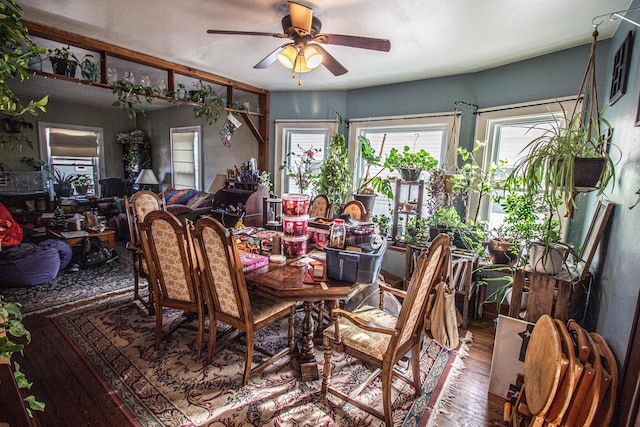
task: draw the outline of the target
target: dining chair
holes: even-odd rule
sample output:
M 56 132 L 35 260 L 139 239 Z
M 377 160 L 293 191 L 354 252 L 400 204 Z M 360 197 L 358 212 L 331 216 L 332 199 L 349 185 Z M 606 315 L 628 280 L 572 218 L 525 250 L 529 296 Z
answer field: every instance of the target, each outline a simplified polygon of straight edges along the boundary
M 144 190 L 134 193 L 130 198 L 125 198 L 124 202 L 129 234 L 129 240 L 125 246 L 132 254 L 134 282 L 134 299 L 138 300 L 148 311 L 150 315 L 154 314 L 152 287 L 149 285 L 149 294 L 146 300 L 139 294 L 139 282 L 141 277 L 149 280 L 147 265 L 142 250 L 140 238 L 139 224 L 143 222 L 148 213 L 157 210 L 165 210 L 165 199 L 150 191 Z
M 337 308 L 332 310 L 332 325 L 325 329 L 323 334 L 324 354 L 324 367 L 322 389 L 323 394 L 332 394 L 383 420 L 387 426 L 393 426 L 392 417 L 391 394 L 393 377 L 398 377 L 413 386 L 416 398 L 421 394 L 420 367 L 419 363 L 426 303 L 427 297 L 436 284 L 445 279 L 449 270 L 447 266 L 451 261 L 450 238 L 445 235 L 439 235 L 419 257 L 417 266 L 411 278 L 406 292 L 382 285 L 383 289 L 404 298 L 399 314 L 395 316 L 381 309 L 383 304 L 376 308 L 366 305 L 352 312 Z M 332 369 L 332 352 L 346 353 L 359 360 L 376 368 L 359 386 L 349 392 L 339 390 L 331 385 Z M 381 374 L 383 412 L 370 406 L 358 397 L 373 380 Z M 407 354 L 411 349 L 411 367 L 413 379 L 395 369 L 397 362 Z
M 233 328 L 244 332 L 246 341 L 246 354 L 243 378 L 243 385 L 247 383 L 250 377 L 294 350 L 294 325 L 295 303 L 274 301 L 267 298 L 249 294 L 246 284 L 236 241 L 233 235 L 216 219 L 210 217 L 198 219 L 193 234 L 199 271 L 213 308 L 210 324 L 215 325 L 216 320 L 227 324 Z M 288 331 L 288 346 L 275 354 L 255 346 L 255 332 L 264 327 L 289 316 Z M 209 327 L 213 330 L 208 349 L 208 362 L 210 364 L 215 350 L 216 336 L 215 327 Z M 265 360 L 252 368 L 254 349 L 269 357 Z
M 341 209 L 339 214 L 349 214 L 354 220 L 359 221 L 368 221 L 370 214 L 365 207 L 361 202 L 356 200 L 353 200 L 346 203 Z
M 332 218 L 332 204 L 327 196 L 323 194 L 318 194 L 312 199 L 309 207 L 308 212 L 309 217 L 314 218 Z
M 155 349 L 158 350 L 161 342 L 163 329 L 163 308 L 168 307 L 183 310 L 187 312 L 196 313 L 198 322 L 197 358 L 201 358 L 205 331 L 205 309 L 212 320 L 213 316 L 210 305 L 206 304 L 201 285 L 197 272 L 195 254 L 191 242 L 190 225 L 181 223 L 173 214 L 162 210 L 157 210 L 148 213 L 140 226 L 140 237 L 147 266 L 150 284 L 153 290 L 156 323 L 155 330 Z M 216 327 L 209 327 L 209 340 L 213 339 L 212 334 Z M 171 334 L 176 328 L 172 328 L 167 334 Z

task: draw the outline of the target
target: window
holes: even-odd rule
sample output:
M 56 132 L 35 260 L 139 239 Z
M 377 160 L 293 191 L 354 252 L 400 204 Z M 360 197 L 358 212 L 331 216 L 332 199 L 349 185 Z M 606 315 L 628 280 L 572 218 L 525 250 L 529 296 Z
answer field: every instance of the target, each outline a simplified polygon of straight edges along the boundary
M 203 191 L 202 178 L 201 155 L 201 144 L 200 140 L 201 126 L 190 127 L 171 128 L 171 154 L 172 176 L 172 186 L 177 189 L 191 188 Z
M 103 130 L 100 128 L 52 123 L 38 122 L 39 140 L 46 142 L 40 145 L 40 153 L 41 159 L 46 159 L 52 167 L 68 176 L 72 174 L 85 175 L 90 179 L 87 195 L 99 195 L 97 184 L 99 179 L 104 175 L 103 146 Z
M 295 193 L 302 193 L 295 179 L 287 175 L 288 171 L 299 163 L 301 154 L 305 151 L 312 149 L 318 151 L 314 155 L 313 167 L 318 168 L 323 160 L 330 136 L 335 134 L 335 121 L 315 121 L 307 122 L 285 121 L 276 121 L 276 146 L 274 172 L 274 190 L 276 194 Z M 315 194 L 315 188 L 311 187 L 304 191 L 308 194 Z M 280 170 L 280 166 L 286 163 L 288 170 Z
M 524 155 L 523 150 L 530 141 L 543 134 L 547 130 L 555 127 L 557 123 L 562 123 L 562 114 L 560 102 L 566 111 L 573 111 L 576 104 L 575 100 L 546 100 L 524 106 L 508 106 L 496 108 L 490 111 L 480 109 L 476 125 L 476 140 L 488 141 L 480 163 L 487 167 L 492 164 L 497 164 L 499 160 L 507 160 L 505 176 L 509 173 L 514 164 Z M 502 222 L 505 213 L 499 205 L 488 197 L 481 201 L 479 219 L 487 221 L 489 230 L 498 227 Z
M 357 142 L 357 136 L 361 135 L 367 137 L 378 154 L 381 152 L 383 160 L 394 147 L 402 152 L 404 146 L 409 146 L 413 151 L 423 149 L 428 152 L 439 161 L 439 166 L 445 162 L 447 143 L 450 138 L 451 130 L 453 123 L 453 113 L 419 118 L 405 117 L 391 118 L 373 122 L 369 120 L 351 120 L 350 155 L 354 163 L 354 181 L 359 184 L 366 173 L 365 167 L 360 157 L 360 146 Z M 391 215 L 393 201 L 381 195 L 378 195 L 371 215 Z M 371 167 L 369 171 L 370 177 L 380 171 L 380 167 Z M 423 212 L 426 212 L 426 207 L 423 207 Z M 384 145 L 380 151 L 384 138 Z M 391 187 L 395 190 L 393 183 Z

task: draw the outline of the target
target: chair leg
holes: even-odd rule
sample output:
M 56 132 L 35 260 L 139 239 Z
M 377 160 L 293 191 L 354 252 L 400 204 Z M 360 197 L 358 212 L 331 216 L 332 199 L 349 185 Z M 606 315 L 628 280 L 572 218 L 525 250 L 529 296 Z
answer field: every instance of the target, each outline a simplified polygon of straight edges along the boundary
M 158 350 L 160 345 L 162 334 L 162 307 L 158 306 L 155 311 L 156 324 L 155 343 L 155 350 Z
M 294 328 L 295 316 L 295 307 L 291 307 L 291 312 L 289 317 L 288 328 L 288 337 L 289 353 L 293 353 L 293 352 L 295 348 L 295 332 Z
M 416 397 L 420 396 L 422 392 L 420 376 L 420 348 L 421 338 L 413 346 L 411 352 L 411 360 L 413 377 L 415 398 Z
M 243 385 L 246 385 L 250 377 L 251 373 L 252 364 L 254 348 L 254 330 L 250 331 L 247 331 L 245 335 L 246 337 L 246 357 L 244 374 L 243 381 Z
M 211 364 L 215 352 L 215 348 L 217 329 L 217 323 L 215 315 L 211 307 L 211 304 L 207 304 L 208 315 L 209 319 L 209 339 L 207 351 L 207 364 Z
M 328 391 L 328 388 L 330 384 L 331 376 L 331 359 L 332 351 L 331 344 L 328 338 L 324 337 L 323 339 L 324 353 L 323 381 L 322 384 L 322 393 L 326 395 Z
M 196 359 L 199 360 L 201 359 L 204 340 L 205 320 L 204 311 L 204 307 L 200 307 L 198 314 L 198 335 L 197 354 Z
M 392 369 L 384 369 L 386 368 L 383 363 L 382 376 L 382 388 L 383 406 L 384 420 L 386 426 L 393 426 L 392 419 L 391 392 L 392 379 L 393 377 L 392 373 Z

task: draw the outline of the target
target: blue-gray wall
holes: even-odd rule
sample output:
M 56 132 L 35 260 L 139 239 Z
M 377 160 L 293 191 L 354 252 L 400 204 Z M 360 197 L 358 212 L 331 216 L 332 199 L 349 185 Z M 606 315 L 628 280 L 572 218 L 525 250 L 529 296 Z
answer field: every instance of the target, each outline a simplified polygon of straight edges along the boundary
M 472 103 L 482 108 L 576 95 L 586 68 L 591 45 L 582 46 L 476 73 L 346 91 L 315 92 L 295 91 L 271 92 L 270 119 L 332 119 L 337 111 L 344 119 L 451 111 L 456 100 Z M 613 140 L 619 152 L 612 151 L 613 156 L 621 159 L 616 168 L 617 174 L 615 189 L 610 189 L 606 195 L 614 204 L 614 211 L 594 265 L 596 275 L 587 323 L 601 333 L 611 346 L 621 364 L 624 359 L 638 295 L 640 271 L 640 244 L 640 206 L 632 210 L 628 209 L 639 196 L 634 193 L 640 189 L 640 127 L 635 127 L 640 87 L 640 36 L 634 42 L 627 93 L 605 112 L 614 129 Z M 614 52 L 632 27 L 623 22 L 613 39 L 598 41 L 596 59 L 599 95 L 602 104 L 607 102 Z M 596 203 L 595 195 L 582 196 L 570 231 L 570 239 L 579 245 Z M 472 108 L 462 106 L 463 118 L 460 124 L 461 133 L 460 144 L 469 148 L 473 144 L 475 121 Z M 275 137 L 272 123 L 269 152 L 272 156 Z M 269 158 L 269 165 L 273 168 L 273 158 Z M 640 6 L 640 0 L 636 0 L 633 5 Z

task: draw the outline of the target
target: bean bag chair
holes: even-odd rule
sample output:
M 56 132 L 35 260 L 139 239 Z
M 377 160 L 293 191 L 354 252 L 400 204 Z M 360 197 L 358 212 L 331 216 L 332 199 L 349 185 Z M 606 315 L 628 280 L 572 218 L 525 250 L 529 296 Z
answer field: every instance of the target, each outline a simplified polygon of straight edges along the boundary
M 0 287 L 17 287 L 32 286 L 48 282 L 54 279 L 60 271 L 68 265 L 72 257 L 72 249 L 62 240 L 49 239 L 37 244 L 23 243 L 4 249 L 0 254 Z

